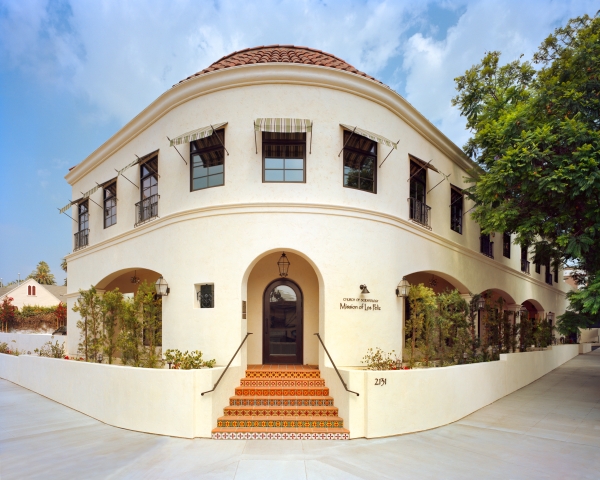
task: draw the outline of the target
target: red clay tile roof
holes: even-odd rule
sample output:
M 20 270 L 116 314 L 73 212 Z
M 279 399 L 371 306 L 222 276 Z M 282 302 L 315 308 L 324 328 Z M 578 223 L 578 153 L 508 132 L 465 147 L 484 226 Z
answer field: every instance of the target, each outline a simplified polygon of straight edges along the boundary
M 378 80 L 357 69 L 341 59 L 325 52 L 311 48 L 291 45 L 270 45 L 250 48 L 235 52 L 223 57 L 205 69 L 190 76 L 178 83 L 181 83 L 203 74 L 227 68 L 252 64 L 267 63 L 295 63 L 322 66 L 347 71 L 368 78 L 377 82 L 383 83 Z

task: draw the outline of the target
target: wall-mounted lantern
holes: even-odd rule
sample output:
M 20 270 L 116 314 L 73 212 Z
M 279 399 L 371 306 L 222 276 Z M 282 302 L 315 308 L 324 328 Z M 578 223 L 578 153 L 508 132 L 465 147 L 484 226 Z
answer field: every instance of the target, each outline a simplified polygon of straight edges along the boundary
M 167 296 L 170 292 L 170 288 L 168 287 L 168 283 L 166 282 L 162 276 L 156 281 L 155 285 L 156 293 L 159 296 Z
M 552 312 L 548 312 L 547 316 L 547 320 L 551 323 L 553 322 L 554 318 L 554 313 Z
M 477 304 L 478 310 L 483 310 L 485 307 L 485 297 L 482 295 L 481 295 L 478 300 Z
M 408 297 L 410 288 L 410 284 L 406 278 L 407 277 L 403 277 L 403 278 L 396 288 L 396 296 L 405 298 Z
M 361 289 L 361 294 L 368 294 L 370 293 L 366 285 L 367 284 L 361 284 L 359 288 Z
M 287 277 L 288 275 L 288 271 L 290 264 L 289 260 L 288 260 L 286 255 L 283 251 L 282 254 L 277 263 L 279 271 L 279 275 L 282 277 Z

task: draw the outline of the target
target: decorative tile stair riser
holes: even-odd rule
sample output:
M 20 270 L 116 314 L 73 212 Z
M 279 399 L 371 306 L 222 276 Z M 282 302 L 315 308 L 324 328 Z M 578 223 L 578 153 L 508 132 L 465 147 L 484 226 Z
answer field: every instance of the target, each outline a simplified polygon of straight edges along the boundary
M 230 397 L 230 404 L 224 410 L 224 415 L 218 419 L 217 426 L 212 432 L 213 439 L 294 439 L 298 440 L 325 439 L 349 440 L 349 431 L 343 427 L 343 419 L 338 416 L 338 411 L 317 367 L 294 365 L 257 365 L 248 367 L 245 378 L 241 380 L 240 387 L 235 388 L 235 396 Z

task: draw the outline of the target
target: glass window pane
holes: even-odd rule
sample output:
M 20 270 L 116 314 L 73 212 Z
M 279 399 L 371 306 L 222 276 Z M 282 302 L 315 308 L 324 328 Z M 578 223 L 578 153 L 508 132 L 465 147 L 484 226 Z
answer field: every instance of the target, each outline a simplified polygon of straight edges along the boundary
M 265 170 L 265 181 L 268 182 L 280 182 L 284 180 L 283 170 Z
M 207 176 L 208 172 L 208 168 L 200 167 L 194 167 L 193 170 L 193 178 L 197 178 L 205 176 Z
M 211 175 L 219 173 L 223 173 L 224 168 L 223 164 L 209 167 L 208 172 L 209 175 Z
M 265 158 L 265 168 L 268 169 L 283 169 L 284 167 L 284 161 L 283 159 L 275 158 Z
M 303 170 L 286 170 L 285 173 L 285 181 L 290 182 L 303 182 L 304 179 L 303 176 L 304 173 Z
M 204 189 L 202 188 L 207 188 L 208 184 L 207 177 L 199 177 L 201 178 L 194 179 L 193 182 L 193 190 Z
M 360 185 L 359 189 L 361 190 L 373 192 L 373 181 L 361 178 L 360 183 Z
M 209 187 L 223 185 L 224 183 L 224 175 L 221 173 L 222 174 L 212 175 L 208 177 L 208 185 Z
M 302 159 L 285 159 L 285 168 L 288 169 L 303 169 L 304 167 L 304 160 Z

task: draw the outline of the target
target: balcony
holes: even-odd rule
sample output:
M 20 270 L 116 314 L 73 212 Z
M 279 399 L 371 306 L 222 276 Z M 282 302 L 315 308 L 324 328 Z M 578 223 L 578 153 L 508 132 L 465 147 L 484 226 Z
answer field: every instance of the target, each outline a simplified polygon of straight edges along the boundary
M 84 229 L 74 234 L 74 251 L 76 251 L 87 246 L 88 245 L 89 233 L 89 229 Z
M 415 198 L 409 198 L 410 210 L 410 219 L 419 224 L 431 230 L 430 219 L 430 214 L 431 208 L 421 201 Z
M 156 194 L 142 200 L 135 205 L 136 209 L 136 221 L 134 226 L 138 226 L 151 220 L 158 217 L 158 206 L 159 196 L 160 195 Z
M 524 259 L 521 259 L 521 271 L 525 273 L 530 274 L 530 262 Z
M 480 253 L 481 253 L 493 259 L 494 258 L 493 249 L 494 242 L 490 241 L 490 236 L 488 235 L 481 235 L 480 238 Z

